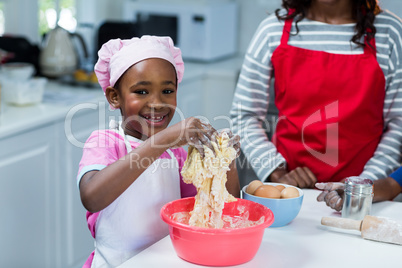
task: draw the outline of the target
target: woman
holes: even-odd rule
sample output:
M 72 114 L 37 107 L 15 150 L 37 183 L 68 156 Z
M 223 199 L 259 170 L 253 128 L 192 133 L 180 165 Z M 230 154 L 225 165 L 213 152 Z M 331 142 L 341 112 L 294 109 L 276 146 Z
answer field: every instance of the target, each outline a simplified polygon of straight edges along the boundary
M 374 180 L 385 178 L 400 165 L 401 157 L 399 150 L 402 143 L 402 102 L 398 99 L 402 98 L 401 40 L 402 24 L 399 18 L 387 11 L 381 11 L 376 0 L 304 0 L 283 0 L 281 9 L 261 22 L 247 50 L 236 90 L 231 113 L 236 133 L 241 136 L 242 150 L 260 180 L 285 183 L 301 187 L 314 187 L 315 182 L 340 181 L 349 176 L 361 175 Z M 264 127 L 270 93 L 275 95 L 275 102 L 279 115 L 272 141 L 268 140 Z M 274 84 L 273 92 L 269 87 L 273 80 Z

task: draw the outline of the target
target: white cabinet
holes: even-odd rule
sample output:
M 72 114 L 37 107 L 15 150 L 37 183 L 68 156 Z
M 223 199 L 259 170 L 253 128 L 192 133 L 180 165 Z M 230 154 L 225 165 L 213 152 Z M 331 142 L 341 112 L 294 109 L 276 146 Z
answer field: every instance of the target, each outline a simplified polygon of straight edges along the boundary
M 94 243 L 87 226 L 85 215 L 86 211 L 82 205 L 80 199 L 79 191 L 77 186 L 76 179 L 78 169 L 78 165 L 82 155 L 82 147 L 88 137 L 98 126 L 97 111 L 86 109 L 73 114 L 71 121 L 68 117 L 63 122 L 59 122 L 56 126 L 60 138 L 58 151 L 60 172 L 62 178 L 60 195 L 62 199 L 60 217 L 62 254 L 61 256 L 61 267 L 67 267 L 69 268 L 81 266 L 94 248 Z
M 94 130 L 108 128 L 107 122 L 110 116 L 120 116 L 120 111 L 110 112 L 108 109 L 108 104 L 104 101 L 97 103 L 86 103 L 73 107 L 67 114 L 62 122 L 57 123 L 56 128 L 58 132 L 59 139 L 58 154 L 59 158 L 60 176 L 62 180 L 60 196 L 62 197 L 61 208 L 61 220 L 60 224 L 61 228 L 61 267 L 66 267 L 70 268 L 77 267 L 81 267 L 90 254 L 94 249 L 94 241 L 87 227 L 86 216 L 86 211 L 81 202 L 76 180 L 79 162 L 81 160 L 83 147 L 87 139 Z
M 90 104 L 85 105 L 90 108 L 71 109 L 63 118 L 18 135 L 10 136 L 0 139 L 0 196 L 0 267 L 80 268 L 86 259 L 94 248 L 94 243 L 87 226 L 85 215 L 86 211 L 81 203 L 76 181 L 78 165 L 82 155 L 82 147 L 91 132 L 99 128 L 104 129 L 106 121 L 112 113 L 104 108 L 105 102 Z M 70 119 L 67 115 L 72 115 Z
M 60 179 L 57 174 L 54 163 L 55 155 L 55 128 L 51 126 L 46 126 L 4 139 L 0 141 L 0 190 L 0 250 L 1 254 L 0 267 L 56 267 L 56 253 L 59 247 L 58 223 L 57 219 L 59 203 L 56 190 L 60 185 Z M 4 148 L 12 148 L 12 150 L 4 150 Z

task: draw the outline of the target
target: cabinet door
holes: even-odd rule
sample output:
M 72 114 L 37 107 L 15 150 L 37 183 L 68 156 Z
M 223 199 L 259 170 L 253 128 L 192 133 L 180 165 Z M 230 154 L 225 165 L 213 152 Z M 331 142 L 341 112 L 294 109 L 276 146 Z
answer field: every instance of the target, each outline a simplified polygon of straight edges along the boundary
M 51 268 L 56 267 L 56 254 L 58 246 L 57 227 L 57 202 L 55 202 L 56 189 L 59 179 L 56 175 L 54 166 L 55 152 L 55 133 L 53 125 L 41 128 L 18 135 L 0 140 L 0 256 L 0 267 L 46 267 Z
M 94 249 L 94 241 L 87 226 L 86 217 L 86 211 L 81 202 L 79 191 L 76 181 L 78 166 L 82 156 L 83 148 L 85 142 L 92 132 L 98 129 L 104 129 L 108 127 L 107 121 L 111 115 L 117 115 L 115 119 L 118 120 L 119 111 L 112 112 L 108 111 L 108 104 L 101 102 L 96 104 L 85 104 L 81 106 L 75 106 L 66 116 L 64 122 L 60 123 L 57 128 L 60 132 L 59 134 L 60 138 L 60 169 L 63 187 L 61 192 L 62 202 L 62 229 L 61 236 L 63 237 L 61 262 L 63 266 L 69 268 L 82 266 L 87 258 Z

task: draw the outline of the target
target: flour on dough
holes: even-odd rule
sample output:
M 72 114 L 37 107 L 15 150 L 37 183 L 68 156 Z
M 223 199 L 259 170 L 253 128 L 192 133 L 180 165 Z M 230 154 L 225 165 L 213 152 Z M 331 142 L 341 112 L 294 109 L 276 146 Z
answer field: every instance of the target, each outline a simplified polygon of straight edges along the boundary
M 229 165 L 236 157 L 236 151 L 233 146 L 229 146 L 229 135 L 225 132 L 221 132 L 217 137 L 217 142 L 211 142 L 215 153 L 208 147 L 204 146 L 205 156 L 203 160 L 198 151 L 194 147 L 190 146 L 187 158 L 185 162 L 181 173 L 183 177 L 184 182 L 194 185 L 197 189 L 197 194 L 195 200 L 194 208 L 190 213 L 189 225 L 201 227 L 216 228 L 223 228 L 222 212 L 225 202 L 237 201 L 227 190 L 225 185 L 227 180 L 226 172 L 229 170 Z

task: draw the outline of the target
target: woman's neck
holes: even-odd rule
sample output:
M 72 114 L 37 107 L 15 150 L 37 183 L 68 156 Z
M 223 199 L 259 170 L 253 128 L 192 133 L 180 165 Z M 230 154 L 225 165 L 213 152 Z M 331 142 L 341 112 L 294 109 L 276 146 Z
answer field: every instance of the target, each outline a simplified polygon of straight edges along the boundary
M 353 18 L 352 5 L 352 0 L 313 0 L 309 9 L 306 17 L 311 20 L 318 21 L 330 24 L 339 24 L 356 23 L 355 19 Z

